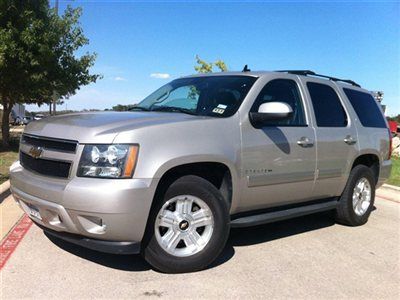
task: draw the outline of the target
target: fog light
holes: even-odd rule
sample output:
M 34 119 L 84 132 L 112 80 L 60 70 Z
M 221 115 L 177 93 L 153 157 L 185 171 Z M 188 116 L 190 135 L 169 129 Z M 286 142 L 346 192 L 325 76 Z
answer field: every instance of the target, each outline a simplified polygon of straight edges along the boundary
M 104 224 L 102 219 L 98 217 L 94 216 L 77 216 L 78 219 L 83 228 L 88 232 L 94 234 L 103 234 L 106 232 L 107 226 Z

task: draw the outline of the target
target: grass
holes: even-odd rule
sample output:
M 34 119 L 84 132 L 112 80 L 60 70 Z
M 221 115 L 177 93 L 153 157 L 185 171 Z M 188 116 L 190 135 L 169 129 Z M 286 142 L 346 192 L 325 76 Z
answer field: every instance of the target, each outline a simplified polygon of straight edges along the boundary
M 392 169 L 391 174 L 387 183 L 392 185 L 399 186 L 400 186 L 400 158 L 398 158 L 392 157 Z
M 19 140 L 20 134 L 18 133 L 11 133 L 10 146 L 9 148 L 5 149 L 1 147 L 1 136 L 0 139 L 0 184 L 8 180 L 9 178 L 9 169 L 12 163 L 18 159 Z

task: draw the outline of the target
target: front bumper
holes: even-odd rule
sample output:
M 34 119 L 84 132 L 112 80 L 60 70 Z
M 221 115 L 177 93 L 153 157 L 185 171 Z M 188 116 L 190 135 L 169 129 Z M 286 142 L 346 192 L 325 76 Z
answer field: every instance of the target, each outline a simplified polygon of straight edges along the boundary
M 29 215 L 34 222 L 61 238 L 82 246 L 103 251 L 101 245 L 111 245 L 115 243 L 123 245 L 131 245 L 140 243 L 144 234 L 152 201 L 158 181 L 149 179 L 106 179 L 84 178 L 75 177 L 68 180 L 55 179 L 39 175 L 26 170 L 17 162 L 11 167 L 10 174 L 11 191 L 15 199 L 23 210 Z M 121 253 L 113 250 L 104 252 Z M 62 233 L 68 233 L 73 235 L 66 235 Z
M 81 236 L 63 232 L 54 231 L 39 224 L 34 221 L 48 236 L 54 237 L 79 246 L 98 251 L 106 253 L 117 254 L 136 254 L 140 253 L 141 247 L 140 242 L 127 242 L 109 241 L 93 239 Z

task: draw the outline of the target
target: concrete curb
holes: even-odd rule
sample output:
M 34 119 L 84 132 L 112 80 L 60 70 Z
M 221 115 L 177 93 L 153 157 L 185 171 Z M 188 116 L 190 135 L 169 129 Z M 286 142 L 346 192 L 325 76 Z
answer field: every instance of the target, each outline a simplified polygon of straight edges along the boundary
M 392 185 L 383 184 L 380 188 L 376 190 L 376 194 L 377 196 L 386 200 L 392 201 L 395 202 L 400 203 L 400 188 Z
M 388 189 L 395 191 L 400 192 L 400 187 L 388 184 L 383 184 L 381 188 Z
M 8 179 L 7 181 L 1 184 L 0 187 L 0 198 L 2 194 L 5 193 L 9 190 L 10 186 L 10 182 Z

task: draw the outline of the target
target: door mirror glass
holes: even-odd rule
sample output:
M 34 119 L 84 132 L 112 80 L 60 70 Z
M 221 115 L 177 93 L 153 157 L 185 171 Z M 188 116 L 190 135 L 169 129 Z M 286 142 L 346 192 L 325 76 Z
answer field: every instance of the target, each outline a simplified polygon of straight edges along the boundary
M 258 127 L 262 127 L 263 124 L 269 121 L 278 120 L 282 120 L 287 119 L 291 117 L 293 113 L 293 109 L 289 104 L 282 102 L 267 102 L 269 103 L 264 103 L 260 105 L 257 112 L 250 112 L 250 120 L 254 126 Z

